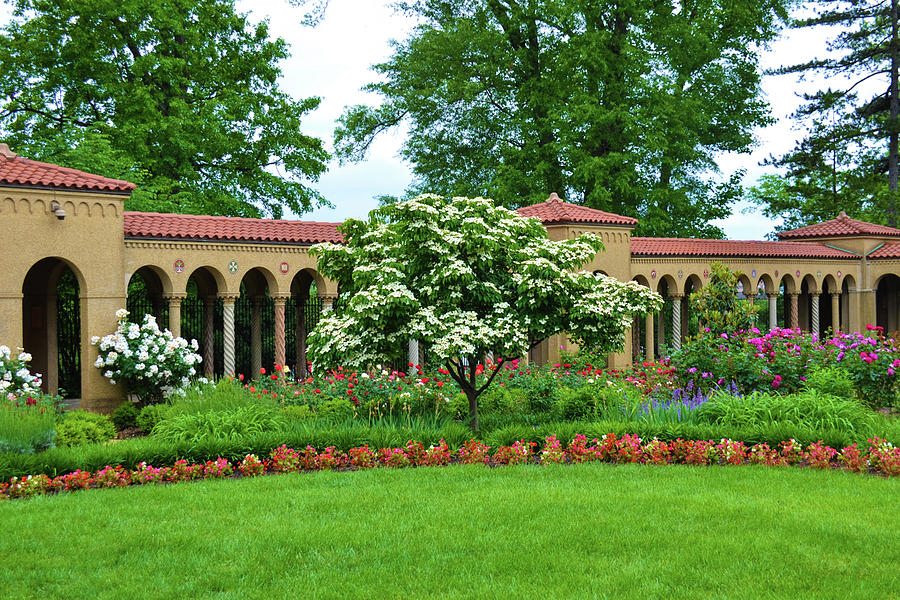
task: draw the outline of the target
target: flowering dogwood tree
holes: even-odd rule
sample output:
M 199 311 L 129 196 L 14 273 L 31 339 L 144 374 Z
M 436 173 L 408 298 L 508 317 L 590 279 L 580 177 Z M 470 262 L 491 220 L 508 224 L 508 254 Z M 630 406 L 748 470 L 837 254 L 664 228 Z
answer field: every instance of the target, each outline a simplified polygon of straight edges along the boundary
M 319 368 L 342 364 L 365 369 L 390 357 L 399 357 L 410 338 L 426 342 L 432 361 L 444 365 L 468 398 L 472 428 L 477 429 L 477 398 L 489 386 L 506 361 L 520 357 L 549 336 L 565 331 L 575 342 L 608 351 L 622 346 L 631 315 L 659 310 L 663 302 L 658 295 L 634 282 L 625 283 L 579 270 L 604 247 L 598 236 L 584 235 L 572 240 L 551 241 L 540 220 L 523 217 L 488 200 L 425 195 L 373 211 L 368 221 L 348 220 L 341 226 L 346 244 L 317 244 L 311 251 L 318 256 L 320 272 L 341 283 L 340 311 L 324 315 L 309 339 L 311 362 Z M 495 356 L 494 366 L 478 378 L 475 367 L 488 354 Z

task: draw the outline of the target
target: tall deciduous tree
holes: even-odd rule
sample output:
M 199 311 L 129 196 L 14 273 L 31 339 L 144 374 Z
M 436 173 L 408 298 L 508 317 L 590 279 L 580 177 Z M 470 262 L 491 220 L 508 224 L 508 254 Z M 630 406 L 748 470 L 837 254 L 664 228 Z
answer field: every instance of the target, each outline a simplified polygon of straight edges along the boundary
M 376 210 L 369 221 L 348 220 L 341 226 L 347 243 L 314 245 L 321 273 L 341 283 L 341 311 L 325 315 L 309 338 L 311 360 L 316 368 L 346 365 L 364 368 L 398 355 L 411 338 L 426 342 L 431 362 L 444 365 L 469 399 L 471 425 L 477 430 L 477 401 L 507 360 L 524 356 L 534 345 L 556 333 L 566 332 L 574 341 L 607 351 L 621 346 L 632 315 L 660 310 L 662 297 L 636 282 L 625 283 L 579 270 L 604 247 L 598 237 L 587 234 L 571 240 L 551 241 L 541 221 L 522 217 L 487 200 L 424 195 Z M 488 353 L 496 357 L 495 367 L 479 378 L 477 366 Z
M 569 201 L 640 218 L 640 235 L 722 235 L 709 221 L 729 214 L 728 204 L 739 194 L 738 176 L 726 180 L 716 175 L 715 154 L 726 151 L 743 152 L 753 143 L 752 129 L 768 120 L 767 107 L 759 96 L 758 50 L 777 33 L 786 0 L 700 0 L 673 3 L 650 0 L 468 0 L 460 2 L 421 0 L 399 3 L 399 8 L 417 16 L 421 24 L 387 62 L 374 66 L 381 80 L 366 87 L 385 98 L 380 107 L 354 106 L 346 111 L 336 132 L 336 146 L 343 159 L 360 159 L 378 134 L 402 123 L 410 128 L 402 153 L 417 175 L 416 189 L 452 194 L 482 193 L 510 206 L 531 204 L 554 190 Z
M 319 104 L 317 97 L 296 101 L 278 87 L 279 62 L 289 55 L 284 40 L 270 38 L 267 23 L 251 24 L 245 15 L 237 14 L 232 0 L 11 0 L 15 15 L 0 36 L 0 133 L 20 154 L 136 181 L 140 187 L 129 204 L 129 208 L 253 216 L 280 215 L 285 207 L 299 212 L 324 201 L 308 184 L 323 172 L 328 155 L 319 139 L 301 134 L 302 118 Z
M 835 216 L 843 209 L 855 217 L 896 225 L 898 221 L 897 179 L 898 175 L 898 135 L 900 131 L 898 91 L 898 68 L 900 64 L 900 43 L 898 39 L 898 0 L 820 0 L 805 3 L 805 8 L 813 10 L 813 15 L 793 23 L 798 28 L 837 28 L 837 33 L 817 57 L 805 63 L 786 66 L 777 71 L 783 74 L 814 74 L 828 78 L 828 88 L 804 96 L 804 102 L 793 117 L 808 128 L 808 135 L 786 154 L 768 162 L 784 171 L 784 180 L 781 185 L 788 195 L 769 194 L 762 185 L 751 191 L 750 199 L 762 205 L 768 215 L 786 217 L 785 227 L 800 226 Z M 802 203 L 803 211 L 798 210 L 796 202 Z

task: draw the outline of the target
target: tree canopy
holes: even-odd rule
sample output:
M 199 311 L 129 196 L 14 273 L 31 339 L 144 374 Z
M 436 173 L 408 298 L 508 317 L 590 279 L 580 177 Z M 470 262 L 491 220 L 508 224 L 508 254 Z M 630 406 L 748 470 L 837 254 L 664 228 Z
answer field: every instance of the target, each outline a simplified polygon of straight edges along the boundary
M 280 62 L 289 55 L 284 40 L 270 38 L 267 22 L 252 25 L 245 16 L 236 12 L 233 0 L 11 0 L 15 14 L 0 36 L 0 133 L 20 154 L 137 182 L 139 186 L 128 205 L 132 209 L 252 216 L 280 215 L 285 208 L 300 212 L 325 201 L 307 184 L 323 173 L 328 155 L 320 140 L 301 133 L 303 116 L 318 106 L 319 98 L 295 100 L 279 88 Z
M 819 0 L 805 3 L 803 8 L 814 11 L 809 16 L 794 22 L 796 28 L 826 28 L 837 31 L 822 52 L 812 60 L 800 64 L 786 65 L 776 72 L 783 74 L 815 75 L 827 78 L 827 84 L 822 90 L 802 96 L 804 101 L 792 117 L 808 131 L 790 152 L 767 161 L 782 171 L 783 175 L 769 175 L 748 192 L 748 200 L 762 206 L 766 216 L 784 218 L 783 230 L 834 218 L 842 209 L 855 217 L 879 223 L 897 224 L 898 132 L 900 128 L 897 83 L 900 60 L 897 0 Z
M 347 243 L 314 245 L 321 273 L 341 283 L 341 309 L 322 318 L 309 338 L 310 356 L 315 369 L 345 364 L 365 369 L 388 358 L 400 357 L 410 338 L 425 342 L 434 365 L 444 365 L 469 398 L 471 421 L 477 429 L 477 398 L 506 361 L 526 355 L 531 348 L 552 335 L 565 332 L 577 343 L 609 351 L 622 346 L 632 315 L 659 310 L 661 297 L 635 282 L 622 283 L 610 277 L 579 271 L 604 247 L 598 236 L 586 234 L 571 240 L 551 241 L 540 220 L 525 218 L 488 200 L 424 195 L 375 210 L 368 221 L 348 220 L 340 227 Z M 496 366 L 484 382 L 476 379 L 476 367 L 488 353 L 496 357 Z
M 727 179 L 717 174 L 716 153 L 746 151 L 753 143 L 753 128 L 769 121 L 767 104 L 760 99 L 758 50 L 777 33 L 788 0 L 699 0 L 688 3 L 662 3 L 649 0 L 603 0 L 588 3 L 571 0 L 470 0 L 450 3 L 440 0 L 398 2 L 399 9 L 413 13 L 421 22 L 410 38 L 397 44 L 392 58 L 374 67 L 380 79 L 365 88 L 382 96 L 381 106 L 353 106 L 344 113 L 335 134 L 336 151 L 346 160 L 360 160 L 378 134 L 403 123 L 410 131 L 402 152 L 418 177 L 413 189 L 465 195 L 481 193 L 511 207 L 536 202 L 555 191 L 568 201 L 639 218 L 638 235 L 721 236 L 723 232 L 708 221 L 729 215 L 729 203 L 740 195 L 739 174 Z

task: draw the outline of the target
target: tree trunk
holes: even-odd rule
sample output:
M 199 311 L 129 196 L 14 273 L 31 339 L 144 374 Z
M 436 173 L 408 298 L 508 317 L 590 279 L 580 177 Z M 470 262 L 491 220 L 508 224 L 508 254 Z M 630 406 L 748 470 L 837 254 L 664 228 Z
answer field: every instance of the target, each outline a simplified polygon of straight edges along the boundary
M 897 202 L 896 198 L 898 183 L 898 116 L 900 116 L 900 99 L 898 99 L 898 66 L 900 49 L 898 49 L 898 0 L 891 0 L 891 29 L 890 52 L 891 65 L 890 72 L 890 109 L 889 140 L 889 192 L 888 223 L 891 227 L 897 225 Z
M 477 391 L 473 389 L 474 390 L 466 390 L 466 395 L 469 402 L 469 423 L 470 427 L 474 433 L 478 433 L 478 416 L 477 412 L 478 406 L 478 396 Z

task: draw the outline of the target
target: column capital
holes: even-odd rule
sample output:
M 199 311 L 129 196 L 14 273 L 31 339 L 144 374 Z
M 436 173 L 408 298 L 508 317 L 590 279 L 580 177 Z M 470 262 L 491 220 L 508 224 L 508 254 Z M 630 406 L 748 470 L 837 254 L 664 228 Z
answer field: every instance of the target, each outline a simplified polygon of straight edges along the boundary
M 672 294 L 668 294 L 670 295 L 668 296 L 674 300 L 679 300 L 679 301 L 684 298 L 684 294 L 676 293 Z
M 829 293 L 832 298 L 836 298 L 840 297 L 841 293 L 839 292 L 831 292 Z
M 276 306 L 278 305 L 282 305 L 286 304 L 289 299 L 291 298 L 291 294 L 276 294 L 272 296 L 274 302 Z
M 240 298 L 240 294 L 232 293 L 220 293 L 216 296 L 222 299 L 224 303 L 229 304 L 233 304 Z
M 170 302 L 177 300 L 179 301 L 185 299 L 188 295 L 185 293 L 181 293 L 171 292 L 165 293 L 162 294 L 162 298 Z
M 801 293 L 802 292 L 794 291 L 792 292 L 786 292 L 786 295 L 793 297 L 799 297 L 799 296 Z
M 338 299 L 338 295 L 336 294 L 329 294 L 325 293 L 327 294 L 319 294 L 318 297 L 320 299 L 324 302 L 332 302 L 332 303 Z
M 809 292 L 809 295 L 813 298 L 817 298 L 822 294 L 819 292 Z
M 766 292 L 766 294 L 767 298 L 771 300 L 771 299 L 776 298 L 779 296 L 779 293 L 775 292 Z

